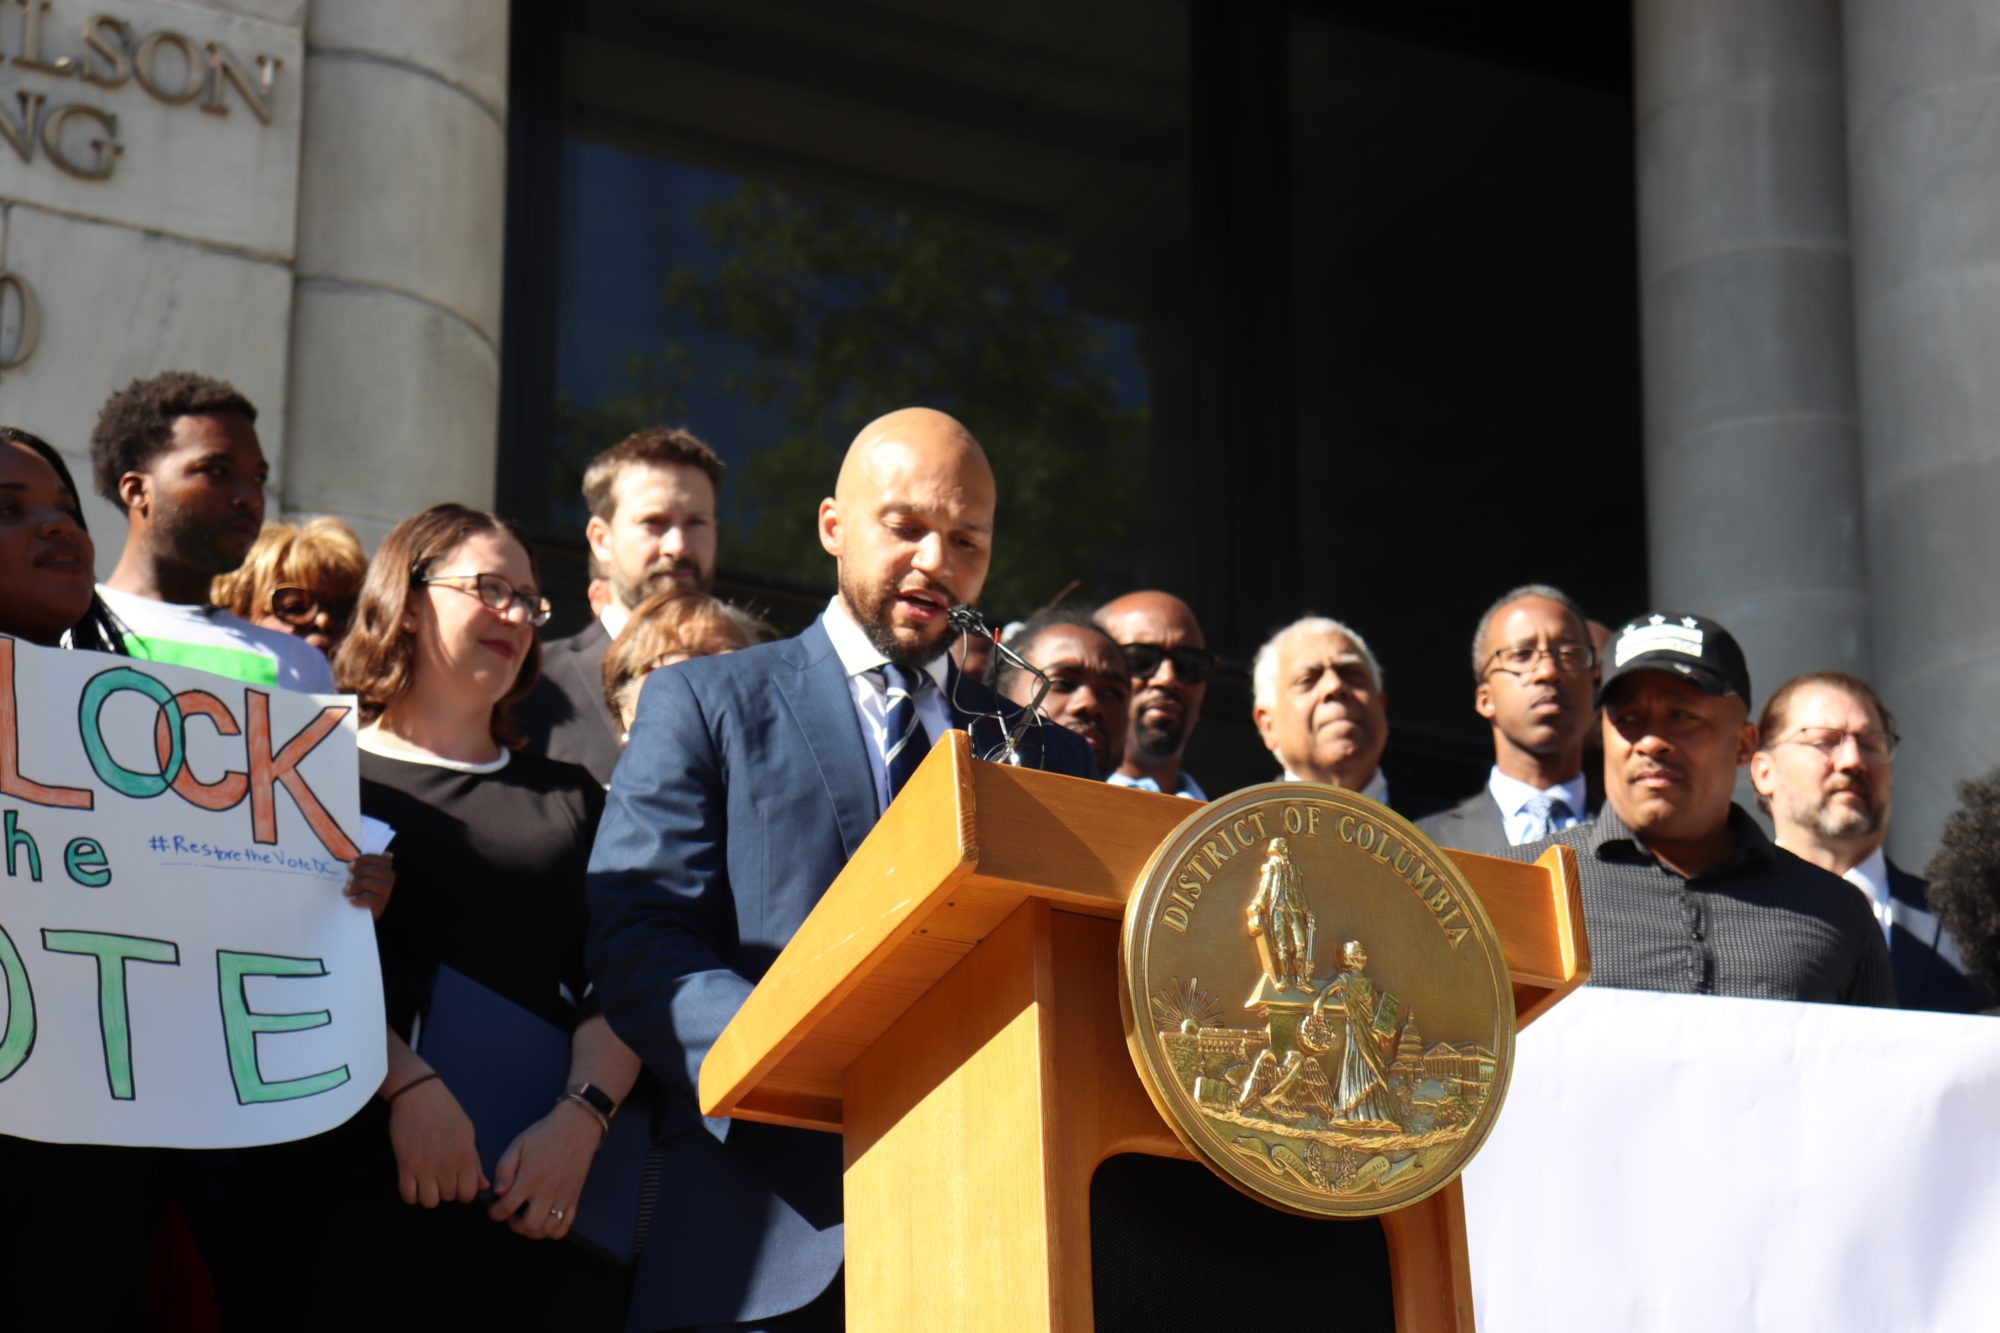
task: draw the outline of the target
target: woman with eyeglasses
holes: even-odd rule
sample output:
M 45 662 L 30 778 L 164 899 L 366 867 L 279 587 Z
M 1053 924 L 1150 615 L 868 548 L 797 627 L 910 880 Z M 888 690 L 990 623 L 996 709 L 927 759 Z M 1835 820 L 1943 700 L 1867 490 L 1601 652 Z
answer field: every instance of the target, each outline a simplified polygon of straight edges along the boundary
M 487 513 L 448 503 L 404 521 L 384 540 L 364 582 L 350 632 L 334 659 L 341 686 L 359 696 L 363 812 L 394 828 L 399 890 L 378 926 L 390 1026 L 390 1070 L 373 1110 L 385 1125 L 403 1208 L 398 1223 L 414 1265 L 395 1288 L 395 1323 L 415 1323 L 421 1311 L 455 1325 L 481 1323 L 480 1311 L 503 1326 L 575 1326 L 581 1308 L 610 1321 L 622 1305 L 621 1274 L 575 1247 L 533 1243 L 564 1237 L 576 1219 L 579 1194 L 612 1112 L 630 1090 L 640 1064 L 590 1006 L 583 962 L 586 918 L 583 880 L 603 794 L 584 770 L 520 750 L 509 710 L 536 681 L 541 653 L 536 631 L 549 615 L 528 545 L 512 525 Z M 572 1036 L 567 1091 L 501 1152 L 490 1181 L 482 1169 L 473 1123 L 457 1096 L 421 1054 L 448 1036 L 433 1012 L 427 1034 L 415 1035 L 443 966 Z
M 298 636 L 331 658 L 347 628 L 369 562 L 354 532 L 339 519 L 324 516 L 300 526 L 276 522 L 265 526 L 240 567 L 215 579 L 210 594 L 213 604 L 261 627 Z

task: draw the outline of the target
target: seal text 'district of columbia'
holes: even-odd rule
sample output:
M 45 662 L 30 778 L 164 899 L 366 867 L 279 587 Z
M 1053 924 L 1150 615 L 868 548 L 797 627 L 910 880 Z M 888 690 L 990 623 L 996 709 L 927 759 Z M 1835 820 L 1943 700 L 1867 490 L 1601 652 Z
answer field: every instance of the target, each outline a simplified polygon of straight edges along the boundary
M 1391 831 L 1350 814 L 1342 814 L 1330 824 L 1334 836 L 1361 849 L 1377 861 L 1392 868 L 1423 901 L 1454 950 L 1469 932 L 1461 922 L 1465 913 L 1454 892 L 1422 858 Z M 1255 811 L 1242 818 L 1220 822 L 1201 839 L 1180 866 L 1173 887 L 1162 904 L 1157 924 L 1185 934 L 1207 884 L 1228 860 L 1267 841 L 1279 831 L 1268 828 L 1264 811 Z M 1321 835 L 1323 809 L 1313 804 L 1295 804 L 1282 807 L 1280 818 L 1285 836 L 1313 838 Z

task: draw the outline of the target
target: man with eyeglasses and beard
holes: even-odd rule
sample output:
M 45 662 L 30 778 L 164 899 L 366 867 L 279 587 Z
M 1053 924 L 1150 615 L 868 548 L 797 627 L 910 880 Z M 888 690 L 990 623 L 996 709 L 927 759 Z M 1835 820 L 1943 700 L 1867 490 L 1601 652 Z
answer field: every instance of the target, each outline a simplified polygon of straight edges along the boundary
M 1549 585 L 1531 584 L 1516 588 L 1498 598 L 1479 619 L 1472 645 L 1475 711 L 1490 724 L 1496 758 L 1486 786 L 1461 804 L 1418 821 L 1418 827 L 1441 845 L 1487 854 L 1503 854 L 1509 847 L 1536 841 L 1589 819 L 1601 803 L 1601 791 L 1584 768 L 1585 741 L 1598 720 L 1591 699 L 1596 677 L 1596 658 L 1586 617 L 1569 597 Z
M 1742 651 L 1727 630 L 1704 616 L 1655 612 L 1626 623 L 1612 638 L 1598 695 L 1603 711 L 1605 804 L 1594 820 L 1510 851 L 1515 859 L 1532 861 L 1553 842 L 1575 850 L 1592 956 L 1591 984 L 1634 989 L 1895 1007 L 1888 949 L 1863 899 L 1836 877 L 1777 846 L 1733 799 L 1737 772 L 1758 747 L 1758 732 L 1749 715 L 1750 677 Z
M 1762 808 L 1772 816 L 1778 846 L 1842 878 L 1861 891 L 1888 942 L 1898 999 L 1901 1007 L 1972 1013 L 1991 1003 L 1965 974 L 1950 940 L 1928 906 L 1925 881 L 1890 862 L 1885 853 L 1898 739 L 1892 714 L 1867 682 L 1843 672 L 1808 672 L 1784 683 L 1767 701 L 1760 720 L 1760 745 L 1750 762 L 1750 775 Z
M 1216 663 L 1190 606 L 1173 594 L 1148 590 L 1129 593 L 1102 606 L 1095 621 L 1121 650 L 1131 679 L 1131 695 L 1123 759 L 1105 778 L 1111 784 L 1207 801 L 1205 791 L 1180 765 L 1198 720 L 1207 683 Z

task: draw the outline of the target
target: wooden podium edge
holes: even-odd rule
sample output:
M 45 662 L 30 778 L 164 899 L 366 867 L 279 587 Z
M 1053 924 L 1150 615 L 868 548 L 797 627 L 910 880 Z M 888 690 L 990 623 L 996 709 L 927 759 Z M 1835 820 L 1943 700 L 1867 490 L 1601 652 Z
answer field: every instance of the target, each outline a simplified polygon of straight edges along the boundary
M 1580 876 L 1574 850 L 1552 844 L 1533 864 L 1448 848 L 1444 849 L 1465 875 L 1499 933 L 1514 992 L 1517 1028 L 1523 1027 L 1590 979 L 1589 944 L 1584 924 Z

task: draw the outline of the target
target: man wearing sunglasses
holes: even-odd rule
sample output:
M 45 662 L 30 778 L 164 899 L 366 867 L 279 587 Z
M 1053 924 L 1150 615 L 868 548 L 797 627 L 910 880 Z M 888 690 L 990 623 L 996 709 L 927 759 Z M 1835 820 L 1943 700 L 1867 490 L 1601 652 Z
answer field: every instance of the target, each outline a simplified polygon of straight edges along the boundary
M 1845 879 L 1863 893 L 1889 945 L 1898 1001 L 1902 1007 L 1973 1013 L 1991 1002 L 1965 975 L 1949 939 L 1928 906 L 1925 881 L 1890 862 L 1885 853 L 1898 739 L 1893 716 L 1867 682 L 1842 672 L 1814 672 L 1788 680 L 1767 700 L 1760 722 L 1760 744 L 1750 761 L 1750 775 L 1761 807 L 1772 816 L 1778 846 Z
M 1486 854 L 1503 854 L 1508 847 L 1530 843 L 1589 819 L 1601 803 L 1601 782 L 1587 780 L 1584 763 L 1585 740 L 1598 719 L 1591 700 L 1598 671 L 1587 618 L 1570 598 L 1550 585 L 1532 584 L 1513 589 L 1495 601 L 1480 618 L 1471 644 L 1475 711 L 1489 723 L 1496 757 L 1486 786 L 1459 805 L 1418 821 L 1418 827 L 1442 845 Z
M 1095 621 L 1121 650 L 1132 684 L 1123 760 L 1105 779 L 1116 785 L 1176 795 L 1199 801 L 1208 799 L 1199 784 L 1180 765 L 1199 717 L 1207 682 L 1217 662 L 1190 607 L 1178 597 L 1159 591 L 1136 591 L 1112 600 L 1100 609 Z

